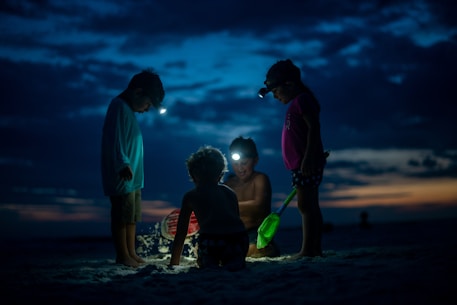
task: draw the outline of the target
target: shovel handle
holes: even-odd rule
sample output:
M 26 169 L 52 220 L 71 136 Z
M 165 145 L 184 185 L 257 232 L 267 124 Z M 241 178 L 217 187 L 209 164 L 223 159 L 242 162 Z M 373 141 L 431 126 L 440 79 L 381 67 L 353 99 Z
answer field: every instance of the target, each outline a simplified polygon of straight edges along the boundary
M 294 189 L 292 190 L 284 201 L 282 205 L 276 212 L 279 215 L 281 215 L 284 210 L 287 206 L 292 200 L 296 194 L 296 188 L 292 188 Z

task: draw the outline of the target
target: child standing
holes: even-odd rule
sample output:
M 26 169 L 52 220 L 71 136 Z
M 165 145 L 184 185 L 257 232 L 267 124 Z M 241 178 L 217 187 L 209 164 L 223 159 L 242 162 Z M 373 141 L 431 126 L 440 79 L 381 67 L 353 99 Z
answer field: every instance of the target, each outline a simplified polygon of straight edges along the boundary
M 297 199 L 298 207 L 302 217 L 302 231 L 303 237 L 301 249 L 296 257 L 310 256 L 308 257 L 322 256 L 321 244 L 323 220 L 319 204 L 319 193 L 318 188 L 322 180 L 324 168 L 328 154 L 324 153 L 320 130 L 320 105 L 312 92 L 301 80 L 300 69 L 288 59 L 279 61 L 270 67 L 264 83 L 266 87 L 259 90 L 259 96 L 263 96 L 271 91 L 276 99 L 285 105 L 289 104 L 282 132 L 282 153 L 285 166 L 292 173 L 292 186 L 297 189 Z
M 111 231 L 116 254 L 116 263 L 128 266 L 135 267 L 145 261 L 137 255 L 135 250 L 136 222 L 141 221 L 141 190 L 144 186 L 143 149 L 143 141 L 141 131 L 134 112 L 142 113 L 148 111 L 151 106 L 159 108 L 164 96 L 162 83 L 158 75 L 150 70 L 146 70 L 133 76 L 125 90 L 111 101 L 107 111 L 103 127 L 101 153 L 101 169 L 104 194 L 110 198 L 111 206 Z
M 190 156 L 186 162 L 189 175 L 196 186 L 183 196 L 181 208 L 177 226 L 177 230 L 172 247 L 170 265 L 179 265 L 191 213 L 194 212 L 200 227 L 198 241 L 198 257 L 197 262 L 200 268 L 216 268 L 221 266 L 228 270 L 233 271 L 245 268 L 245 258 L 248 248 L 249 242 L 247 234 L 239 215 L 238 203 L 236 195 L 230 188 L 220 183 L 223 176 L 227 169 L 227 161 L 221 151 L 210 146 L 204 146 Z

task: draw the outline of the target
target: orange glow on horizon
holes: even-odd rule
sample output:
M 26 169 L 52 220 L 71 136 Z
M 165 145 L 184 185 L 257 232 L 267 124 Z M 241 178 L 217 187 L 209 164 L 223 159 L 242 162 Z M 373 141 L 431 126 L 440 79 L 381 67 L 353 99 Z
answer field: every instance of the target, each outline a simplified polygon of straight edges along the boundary
M 101 217 L 102 209 L 95 207 L 83 207 L 75 208 L 73 212 L 69 212 L 61 207 L 57 207 L 54 205 L 38 205 L 40 206 L 21 204 L 9 204 L 2 206 L 2 209 L 12 211 L 17 213 L 21 219 L 31 221 L 54 221 L 58 222 L 67 221 L 96 221 L 105 220 L 104 217 Z
M 166 216 L 173 211 L 177 207 L 171 207 L 170 203 L 166 201 L 159 201 L 155 200 L 157 201 L 143 201 L 142 206 L 142 215 L 143 221 L 148 222 L 159 222 Z
M 321 197 L 320 203 L 321 207 L 342 208 L 351 208 L 375 206 L 416 206 L 424 204 L 457 205 L 457 179 L 445 178 L 438 178 L 425 180 L 412 178 L 406 179 L 394 179 L 395 183 L 386 183 L 385 176 L 383 181 L 378 181 L 377 184 L 370 185 L 354 186 L 339 190 L 328 191 L 325 199 Z M 273 193 L 272 211 L 274 211 L 282 205 L 283 201 L 287 194 L 283 193 Z M 289 205 L 289 207 L 297 207 L 296 197 Z
M 322 188 L 326 188 L 325 197 L 321 196 L 320 204 L 322 208 L 355 208 L 375 206 L 383 206 L 388 207 L 401 206 L 413 209 L 425 204 L 448 206 L 457 206 L 457 178 L 443 178 L 425 179 L 390 177 L 385 176 L 379 177 L 371 177 L 368 185 L 352 186 L 342 189 L 335 188 L 331 189 L 331 185 L 323 185 Z M 89 198 L 56 197 L 56 203 L 50 204 L 24 204 L 8 203 L 0 206 L 0 212 L 14 213 L 20 220 L 46 222 L 110 222 L 110 204 Z M 179 208 L 168 201 L 160 200 L 143 200 L 142 207 L 142 222 L 159 222 L 174 209 Z M 283 204 L 283 200 L 287 197 L 287 193 L 273 193 L 272 212 Z M 288 205 L 293 208 L 297 207 L 296 198 Z
M 5 210 L 16 213 L 20 219 L 28 221 L 59 222 L 94 222 L 105 222 L 110 220 L 110 205 L 94 205 L 95 200 L 90 199 L 70 198 L 59 198 L 59 202 L 67 204 L 65 205 L 49 205 L 19 204 L 11 203 L 0 206 L 0 211 Z M 142 206 L 142 216 L 144 222 L 158 222 L 176 208 L 171 206 L 171 202 L 156 200 L 149 201 L 143 199 Z
M 355 207 L 380 205 L 384 206 L 405 205 L 417 205 L 426 203 L 439 204 L 457 204 L 457 184 L 456 179 L 444 178 L 437 178 L 433 180 L 405 179 L 401 181 L 397 181 L 393 184 L 362 186 L 354 186 L 344 190 L 336 190 L 330 193 L 330 197 L 336 198 L 333 200 L 321 201 L 322 207 Z M 347 199 L 337 199 L 339 198 L 349 198 Z

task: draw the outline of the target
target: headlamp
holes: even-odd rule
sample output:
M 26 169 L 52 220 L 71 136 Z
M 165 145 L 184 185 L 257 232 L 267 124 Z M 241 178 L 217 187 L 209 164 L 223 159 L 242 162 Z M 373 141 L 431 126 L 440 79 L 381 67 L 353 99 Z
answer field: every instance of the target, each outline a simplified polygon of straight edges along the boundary
M 239 153 L 232 153 L 231 156 L 232 160 L 236 161 L 240 160 L 241 156 Z
M 260 88 L 258 92 L 258 96 L 263 99 L 266 95 L 267 94 L 277 87 L 285 84 L 288 81 L 285 79 L 281 79 L 277 80 L 267 80 L 263 83 L 267 86 L 266 87 Z
M 258 94 L 258 95 L 260 98 L 264 98 L 268 92 L 269 92 L 271 91 L 267 88 L 266 87 L 259 89 Z
M 243 158 L 254 158 L 258 156 L 248 152 L 247 153 L 240 151 L 236 151 L 232 153 L 231 154 L 231 159 L 235 161 L 237 161 Z
M 162 106 L 158 109 L 159 113 L 159 114 L 163 115 L 164 114 L 167 112 L 167 109 Z

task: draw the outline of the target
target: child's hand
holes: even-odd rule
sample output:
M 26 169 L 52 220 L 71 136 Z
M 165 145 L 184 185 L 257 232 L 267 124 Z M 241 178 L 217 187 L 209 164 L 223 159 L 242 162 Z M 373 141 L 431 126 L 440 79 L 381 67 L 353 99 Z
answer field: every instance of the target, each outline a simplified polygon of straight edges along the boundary
M 124 168 L 119 172 L 119 176 L 124 180 L 129 181 L 133 178 L 133 172 L 129 165 L 128 166 Z

